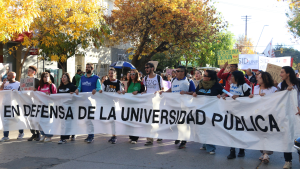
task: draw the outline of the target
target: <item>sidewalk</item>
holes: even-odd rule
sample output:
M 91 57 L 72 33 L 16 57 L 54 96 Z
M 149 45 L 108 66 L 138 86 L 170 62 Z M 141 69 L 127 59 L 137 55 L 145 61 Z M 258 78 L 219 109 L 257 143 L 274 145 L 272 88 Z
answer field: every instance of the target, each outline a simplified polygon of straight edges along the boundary
M 48 168 L 55 169 L 94 168 L 130 169 L 153 168 L 159 168 L 184 169 L 188 168 L 209 169 L 282 169 L 284 162 L 283 153 L 276 152 L 270 156 L 270 164 L 262 164 L 258 159 L 261 155 L 259 151 L 246 150 L 246 156 L 242 158 L 238 158 L 228 161 L 226 157 L 229 153 L 229 147 L 217 146 L 216 155 L 211 155 L 200 149 L 201 143 L 188 142 L 186 148 L 179 150 L 177 145 L 175 145 L 173 140 L 165 140 L 161 143 L 154 142 L 153 146 L 143 146 L 147 139 L 143 138 L 139 139 L 138 144 L 132 144 L 128 143 L 128 136 L 118 136 L 117 144 L 111 144 L 107 142 L 111 135 L 97 134 L 93 143 L 89 144 L 83 142 L 87 135 L 77 136 L 75 141 L 69 141 L 65 144 L 58 145 L 59 136 L 54 136 L 52 142 L 48 143 L 42 143 L 35 141 L 26 141 L 31 135 L 30 130 L 25 130 L 25 135 L 23 140 L 17 140 L 18 131 L 14 131 L 10 132 L 10 142 L 0 142 L 0 169 L 13 169 L 17 168 L 36 169 L 44 169 Z M 300 168 L 298 153 L 293 153 L 293 169 Z M 2 131 L 0 131 L 1 139 L 3 136 Z

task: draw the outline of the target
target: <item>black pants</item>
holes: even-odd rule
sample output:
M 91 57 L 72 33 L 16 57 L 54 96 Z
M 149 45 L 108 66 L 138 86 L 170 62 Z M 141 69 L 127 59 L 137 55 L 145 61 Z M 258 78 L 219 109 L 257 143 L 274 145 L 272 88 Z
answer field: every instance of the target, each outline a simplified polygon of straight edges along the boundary
M 137 136 L 129 136 L 129 138 L 133 141 L 138 141 L 139 137 Z
M 68 140 L 70 137 L 70 135 L 61 135 L 61 140 Z M 72 138 L 76 137 L 74 136 L 76 135 L 72 135 Z
M 181 142 L 182 144 L 186 144 L 187 141 L 182 140 Z M 181 140 L 177 140 L 175 141 L 179 141 Z
M 32 134 L 32 135 L 37 136 L 39 137 L 39 133 L 40 135 L 39 130 L 30 130 Z
M 284 156 L 286 162 L 291 162 L 292 160 L 292 153 L 290 152 L 286 152 L 285 151 Z M 297 153 L 300 155 L 300 152 Z
M 235 151 L 235 148 L 234 147 L 230 147 L 232 148 L 230 149 Z M 246 149 L 240 149 L 240 151 L 244 151 Z

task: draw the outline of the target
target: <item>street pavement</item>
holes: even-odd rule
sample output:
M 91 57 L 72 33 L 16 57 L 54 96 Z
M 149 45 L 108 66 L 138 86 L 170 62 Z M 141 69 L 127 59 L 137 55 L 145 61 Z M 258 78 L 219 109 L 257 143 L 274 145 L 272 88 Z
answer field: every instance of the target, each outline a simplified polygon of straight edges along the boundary
M 258 159 L 261 155 L 259 151 L 250 150 L 246 150 L 246 156 L 242 158 L 237 158 L 229 161 L 226 157 L 229 153 L 229 147 L 217 146 L 216 155 L 211 155 L 204 150 L 200 150 L 201 144 L 194 142 L 188 142 L 185 149 L 178 149 L 178 145 L 174 145 L 174 140 L 165 140 L 161 143 L 154 142 L 153 146 L 144 146 L 146 138 L 140 138 L 137 144 L 130 144 L 128 141 L 128 136 L 118 136 L 117 144 L 111 144 L 107 142 L 111 135 L 96 134 L 94 142 L 89 144 L 84 142 L 86 135 L 77 136 L 75 141 L 69 141 L 65 144 L 56 144 L 59 140 L 59 136 L 54 136 L 52 142 L 48 143 L 42 143 L 34 141 L 26 141 L 31 135 L 30 130 L 25 130 L 25 135 L 23 140 L 17 140 L 18 131 L 14 131 L 10 132 L 10 142 L 0 142 L 0 169 L 50 169 L 99 168 L 126 169 L 157 168 L 184 169 L 194 168 L 201 169 L 282 169 L 284 162 L 283 153 L 276 152 L 270 156 L 270 164 L 261 163 Z M 299 157 L 297 153 L 293 153 L 293 169 L 300 169 Z

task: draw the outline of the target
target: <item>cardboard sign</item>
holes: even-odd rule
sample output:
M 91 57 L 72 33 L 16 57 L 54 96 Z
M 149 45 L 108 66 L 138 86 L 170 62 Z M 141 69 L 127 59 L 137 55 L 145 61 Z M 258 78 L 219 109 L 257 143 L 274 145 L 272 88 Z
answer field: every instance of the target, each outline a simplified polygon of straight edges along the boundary
M 268 63 L 267 65 L 266 72 L 270 73 L 273 79 L 274 80 L 279 83 L 283 80 L 282 79 L 280 75 L 282 67 L 280 66 L 279 66 L 272 64 Z
M 35 89 L 35 78 L 31 77 L 33 78 L 21 78 L 20 83 L 20 91 L 33 90 Z
M 218 57 L 218 65 L 224 65 L 228 60 L 228 64 L 239 64 L 239 53 L 238 49 L 234 49 L 236 50 L 224 50 L 218 51 L 217 55 Z

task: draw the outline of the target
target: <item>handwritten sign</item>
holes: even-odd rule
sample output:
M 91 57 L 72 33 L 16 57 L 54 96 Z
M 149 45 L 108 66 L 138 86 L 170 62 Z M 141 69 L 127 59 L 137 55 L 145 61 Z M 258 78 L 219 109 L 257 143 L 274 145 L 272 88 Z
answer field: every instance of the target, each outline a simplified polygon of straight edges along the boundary
M 239 64 L 239 53 L 238 49 L 234 49 L 236 50 L 222 50 L 217 52 L 218 60 L 218 65 L 224 65 L 228 60 L 228 64 Z
M 270 73 L 273 79 L 274 80 L 279 83 L 283 80 L 282 79 L 280 75 L 282 67 L 280 66 L 279 66 L 272 64 L 268 63 L 267 65 L 266 72 Z
M 35 89 L 35 80 L 32 76 L 32 78 L 21 78 L 20 83 L 20 91 L 33 90 Z

